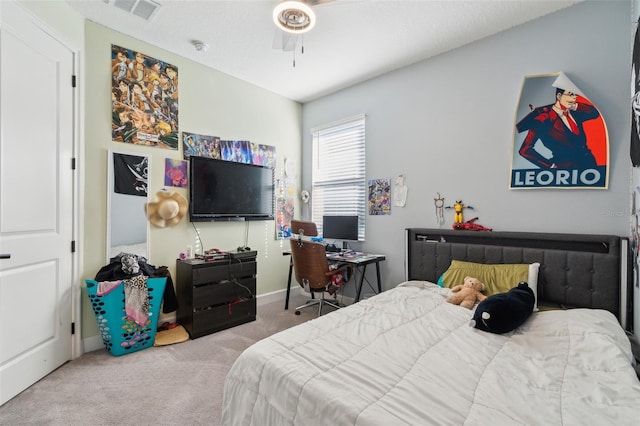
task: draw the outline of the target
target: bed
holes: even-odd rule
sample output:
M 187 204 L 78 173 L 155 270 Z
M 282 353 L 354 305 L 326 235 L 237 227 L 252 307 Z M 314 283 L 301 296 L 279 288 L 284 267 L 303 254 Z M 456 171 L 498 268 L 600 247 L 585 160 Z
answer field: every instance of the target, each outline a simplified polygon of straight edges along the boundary
M 527 424 L 568 425 L 636 424 L 640 418 L 640 384 L 633 367 L 635 363 L 625 328 L 632 310 L 627 301 L 631 288 L 626 238 L 614 236 L 460 231 L 414 228 L 406 230 L 406 281 L 376 296 L 266 338 L 245 350 L 233 365 L 225 380 L 223 404 L 223 425 L 446 425 Z M 450 290 L 436 284 L 455 261 L 486 265 L 537 264 L 537 310 L 516 330 L 505 334 L 491 334 L 468 326 L 473 311 L 444 301 Z

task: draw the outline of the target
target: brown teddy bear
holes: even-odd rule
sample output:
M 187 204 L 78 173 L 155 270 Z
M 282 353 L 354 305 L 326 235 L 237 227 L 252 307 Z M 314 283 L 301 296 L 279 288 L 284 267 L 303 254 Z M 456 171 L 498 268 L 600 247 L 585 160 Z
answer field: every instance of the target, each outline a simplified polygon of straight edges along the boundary
M 480 293 L 485 290 L 485 286 L 479 279 L 469 276 L 465 276 L 463 284 L 452 287 L 451 290 L 452 294 L 445 300 L 450 303 L 462 306 L 468 309 L 472 309 L 476 302 L 476 301 L 481 302 L 487 298 L 484 294 Z

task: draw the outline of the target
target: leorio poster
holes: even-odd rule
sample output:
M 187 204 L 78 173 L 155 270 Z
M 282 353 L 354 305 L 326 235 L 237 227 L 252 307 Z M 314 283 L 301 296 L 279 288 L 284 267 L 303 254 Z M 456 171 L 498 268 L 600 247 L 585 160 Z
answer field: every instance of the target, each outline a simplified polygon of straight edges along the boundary
M 112 80 L 112 141 L 165 148 L 174 150 L 178 150 L 178 67 L 141 53 L 112 44 L 111 61 Z
M 552 188 L 575 189 L 607 189 L 609 170 L 609 141 L 605 122 L 599 110 L 578 87 L 573 84 L 563 72 L 545 75 L 525 76 L 516 113 L 510 183 L 510 189 L 537 189 Z

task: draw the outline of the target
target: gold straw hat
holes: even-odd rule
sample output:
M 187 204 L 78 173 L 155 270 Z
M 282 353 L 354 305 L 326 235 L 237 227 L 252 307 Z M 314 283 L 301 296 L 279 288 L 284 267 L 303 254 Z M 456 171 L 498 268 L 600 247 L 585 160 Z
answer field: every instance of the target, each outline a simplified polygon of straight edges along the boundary
M 150 223 L 161 228 L 177 224 L 187 212 L 188 204 L 186 198 L 176 192 L 158 191 L 156 195 L 156 200 L 145 205 L 145 209 Z

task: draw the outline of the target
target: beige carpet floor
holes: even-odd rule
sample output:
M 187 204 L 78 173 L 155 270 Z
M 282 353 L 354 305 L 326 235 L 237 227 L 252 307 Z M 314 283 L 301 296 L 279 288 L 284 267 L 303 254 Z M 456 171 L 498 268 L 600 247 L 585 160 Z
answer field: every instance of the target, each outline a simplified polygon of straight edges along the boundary
M 219 425 L 221 420 L 221 407 L 224 377 L 241 352 L 256 341 L 282 330 L 316 317 L 317 308 L 306 308 L 296 317 L 294 308 L 307 300 L 304 296 L 295 294 L 290 301 L 289 310 L 284 311 L 284 300 L 258 306 L 256 321 L 175 345 L 155 347 L 117 357 L 112 356 L 105 349 L 91 352 L 65 364 L 0 407 L 0 425 Z

